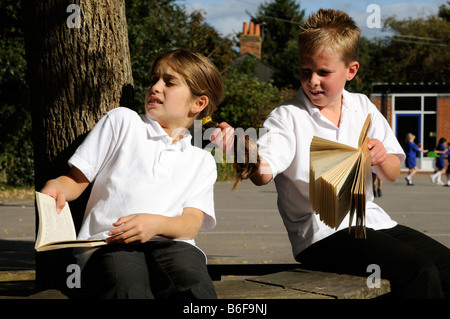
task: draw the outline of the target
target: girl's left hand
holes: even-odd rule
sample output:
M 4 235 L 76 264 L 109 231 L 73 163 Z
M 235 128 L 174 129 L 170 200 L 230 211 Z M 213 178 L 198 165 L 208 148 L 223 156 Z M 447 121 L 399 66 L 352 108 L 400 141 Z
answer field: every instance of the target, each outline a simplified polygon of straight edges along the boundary
M 379 140 L 375 139 L 371 139 L 370 141 L 369 139 L 368 147 L 370 151 L 371 159 L 371 165 L 373 166 L 381 164 L 385 161 L 387 157 L 386 152 L 384 146 Z
M 144 243 L 160 233 L 158 228 L 160 224 L 160 218 L 163 216 L 150 214 L 131 214 L 120 218 L 112 225 L 117 227 L 108 232 L 108 235 L 112 236 L 106 239 L 107 244 L 115 243 L 113 244 L 130 243 Z

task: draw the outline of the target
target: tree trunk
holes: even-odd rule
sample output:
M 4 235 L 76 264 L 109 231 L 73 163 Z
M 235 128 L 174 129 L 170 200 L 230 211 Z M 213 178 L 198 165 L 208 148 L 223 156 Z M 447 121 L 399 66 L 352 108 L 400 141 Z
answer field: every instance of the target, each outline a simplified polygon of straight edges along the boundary
M 67 161 L 92 127 L 108 110 L 121 106 L 131 107 L 133 99 L 133 86 L 124 0 L 95 1 L 91 0 L 29 0 L 22 1 L 27 67 L 27 79 L 30 89 L 30 97 L 32 114 L 35 170 L 35 189 L 40 190 L 47 180 L 66 173 L 68 169 Z M 44 287 L 55 286 L 53 278 L 57 272 L 67 279 L 66 265 L 58 265 L 59 269 L 51 270 L 48 260 L 64 254 L 60 251 L 48 253 L 38 253 L 36 261 L 36 274 L 38 284 Z M 78 231 L 84 210 L 82 208 L 86 200 L 85 196 L 77 203 L 71 203 L 76 226 Z

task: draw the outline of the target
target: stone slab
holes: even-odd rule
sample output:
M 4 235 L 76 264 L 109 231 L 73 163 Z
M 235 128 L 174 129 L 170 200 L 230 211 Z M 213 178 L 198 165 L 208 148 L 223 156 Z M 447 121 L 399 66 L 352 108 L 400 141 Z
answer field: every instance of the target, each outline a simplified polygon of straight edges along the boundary
M 379 287 L 369 288 L 367 284 L 367 278 L 340 274 L 330 273 L 300 269 L 282 272 L 246 279 L 249 281 L 282 287 L 286 289 L 293 289 L 305 292 L 332 297 L 338 299 L 371 299 L 390 292 L 390 284 L 388 280 L 381 279 Z

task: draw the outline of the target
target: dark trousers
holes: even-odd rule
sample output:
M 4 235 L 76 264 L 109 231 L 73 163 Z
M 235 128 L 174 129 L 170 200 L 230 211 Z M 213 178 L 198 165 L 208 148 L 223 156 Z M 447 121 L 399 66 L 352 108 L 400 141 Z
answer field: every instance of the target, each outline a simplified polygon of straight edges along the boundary
M 136 299 L 160 298 L 167 299 L 204 299 L 217 298 L 214 287 L 207 271 L 205 257 L 201 251 L 190 244 L 178 241 L 165 240 L 149 242 L 142 244 L 105 245 L 96 251 L 90 258 L 82 272 L 82 282 L 86 297 L 108 299 L 112 298 L 123 299 L 127 298 Z
M 307 267 L 328 272 L 343 273 L 367 277 L 372 274 L 366 268 L 373 263 L 379 266 L 381 278 L 390 280 L 391 292 L 386 297 L 399 298 L 450 298 L 450 249 L 426 235 L 405 226 L 399 225 L 390 229 L 376 231 L 372 229 L 367 229 L 367 239 L 356 239 L 353 230 L 350 234 L 348 229 L 342 230 L 312 245 L 299 254 L 296 259 Z

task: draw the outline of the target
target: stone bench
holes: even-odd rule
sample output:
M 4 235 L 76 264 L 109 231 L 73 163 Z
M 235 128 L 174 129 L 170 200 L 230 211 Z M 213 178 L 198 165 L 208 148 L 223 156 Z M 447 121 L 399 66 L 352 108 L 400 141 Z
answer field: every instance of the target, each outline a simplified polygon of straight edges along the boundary
M 237 269 L 241 265 L 236 265 L 225 267 L 221 265 L 224 272 L 229 274 L 234 266 L 236 269 L 234 275 L 238 274 L 239 279 L 233 279 L 233 277 L 228 277 L 227 279 L 214 282 L 219 299 L 370 299 L 375 298 L 390 292 L 390 284 L 388 280 L 382 279 L 379 282 L 379 287 L 369 288 L 367 284 L 367 278 L 355 276 L 308 270 L 299 268 L 299 264 L 289 264 L 285 265 L 245 265 L 244 269 Z M 247 276 L 252 269 L 257 276 Z M 210 272 L 214 272 L 213 265 L 209 266 Z M 276 272 L 272 272 L 274 269 L 286 269 Z M 216 279 L 219 271 L 216 269 Z M 258 275 L 265 272 L 267 274 Z
M 15 270 L 13 271 L 0 271 L 0 299 L 68 299 L 68 297 L 58 290 L 54 289 L 38 290 L 35 284 L 35 270 Z
M 272 264 L 268 265 L 207 265 L 214 283 L 219 299 L 369 299 L 378 297 L 390 291 L 390 285 L 388 280 L 380 280 L 380 287 L 372 288 L 367 287 L 367 278 L 301 269 L 298 264 Z M 16 271 L 0 271 L 0 299 L 67 299 L 68 297 L 57 289 L 37 290 L 35 284 L 35 270 L 18 270 Z

